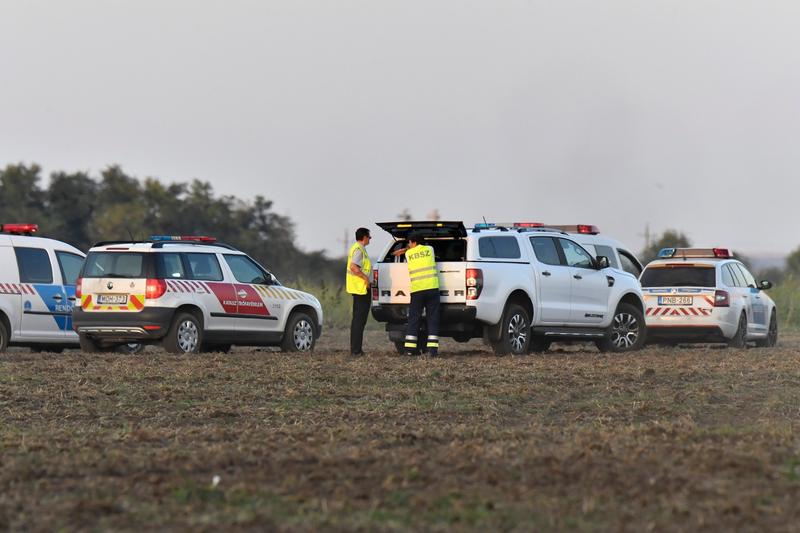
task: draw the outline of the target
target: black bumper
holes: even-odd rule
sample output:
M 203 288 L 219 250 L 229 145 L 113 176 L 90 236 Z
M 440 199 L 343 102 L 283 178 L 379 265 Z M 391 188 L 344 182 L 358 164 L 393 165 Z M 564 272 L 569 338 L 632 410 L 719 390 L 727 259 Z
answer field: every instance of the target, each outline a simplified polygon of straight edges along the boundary
M 439 321 L 440 325 L 449 324 L 469 323 L 476 321 L 476 308 L 467 306 L 464 304 L 441 304 Z M 407 323 L 409 304 L 386 304 L 382 305 L 372 306 L 372 315 L 375 320 L 379 322 L 398 323 Z
M 158 340 L 166 335 L 172 322 L 175 310 L 171 308 L 145 307 L 141 312 L 86 312 L 78 308 L 74 309 L 72 316 L 73 329 L 80 334 L 85 334 L 94 338 L 117 341 L 137 341 Z
M 693 327 L 671 326 L 647 326 L 647 340 L 656 342 L 660 340 L 663 341 L 698 342 L 726 342 L 729 340 L 724 337 L 722 330 L 716 326 L 699 326 Z

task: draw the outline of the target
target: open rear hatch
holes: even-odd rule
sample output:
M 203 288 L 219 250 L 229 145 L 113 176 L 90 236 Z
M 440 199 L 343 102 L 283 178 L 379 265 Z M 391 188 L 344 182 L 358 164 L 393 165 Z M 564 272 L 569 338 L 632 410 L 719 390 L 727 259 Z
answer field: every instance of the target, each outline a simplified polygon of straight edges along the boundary
M 424 238 L 464 238 L 467 234 L 466 229 L 462 221 L 401 221 L 397 222 L 388 222 L 376 223 L 380 228 L 389 233 L 397 240 L 405 240 L 412 232 L 418 233 Z

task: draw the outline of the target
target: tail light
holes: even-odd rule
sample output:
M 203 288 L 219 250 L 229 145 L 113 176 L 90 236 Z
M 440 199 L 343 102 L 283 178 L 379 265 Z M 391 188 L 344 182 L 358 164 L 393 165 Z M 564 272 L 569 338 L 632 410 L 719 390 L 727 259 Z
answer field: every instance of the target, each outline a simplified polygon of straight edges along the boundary
M 166 281 L 162 279 L 147 279 L 146 283 L 145 298 L 148 299 L 155 299 L 159 298 L 166 292 L 167 288 Z
M 477 300 L 482 292 L 483 284 L 483 275 L 481 269 L 466 269 L 465 275 L 465 279 L 467 291 L 466 300 Z
M 716 290 L 714 296 L 714 307 L 730 307 L 730 297 L 727 291 L 720 290 Z
M 82 296 L 82 278 L 78 278 L 76 281 L 75 294 L 77 299 L 79 300 Z
M 377 301 L 379 298 L 379 291 L 378 286 L 379 276 L 377 268 L 371 273 L 373 274 L 372 293 L 372 300 Z

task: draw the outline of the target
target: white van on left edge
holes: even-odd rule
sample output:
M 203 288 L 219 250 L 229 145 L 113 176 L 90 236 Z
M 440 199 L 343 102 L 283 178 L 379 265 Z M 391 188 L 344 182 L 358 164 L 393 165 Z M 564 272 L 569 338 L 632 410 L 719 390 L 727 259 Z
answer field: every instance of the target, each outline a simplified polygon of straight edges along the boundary
M 38 231 L 37 224 L 0 224 L 0 353 L 10 346 L 22 346 L 41 351 L 60 351 L 66 348 L 77 348 L 79 344 L 78 335 L 73 331 L 71 315 L 75 301 L 75 283 L 86 256 L 75 247 L 57 240 L 34 236 Z

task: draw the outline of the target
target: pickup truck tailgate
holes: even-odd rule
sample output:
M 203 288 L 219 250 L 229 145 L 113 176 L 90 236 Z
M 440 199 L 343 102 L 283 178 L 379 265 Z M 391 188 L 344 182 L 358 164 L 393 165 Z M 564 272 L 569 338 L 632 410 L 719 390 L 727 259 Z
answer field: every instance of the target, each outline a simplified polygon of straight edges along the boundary
M 407 265 L 403 263 L 379 263 L 377 267 L 378 275 L 378 304 L 410 304 L 410 283 Z M 442 262 L 437 264 L 439 279 L 441 303 L 466 303 L 465 262 Z

